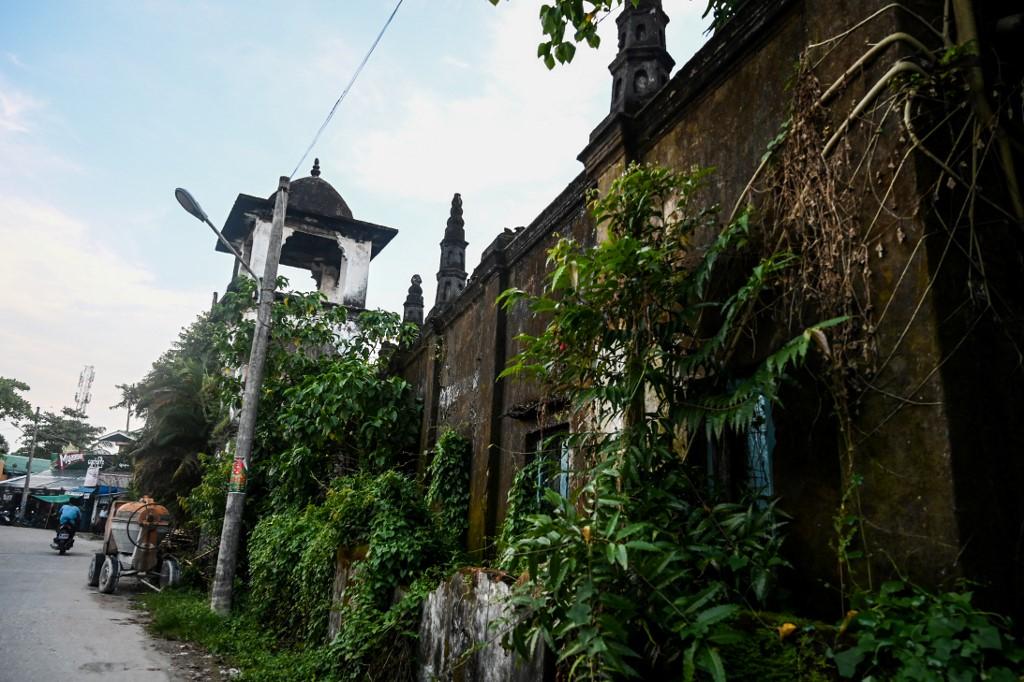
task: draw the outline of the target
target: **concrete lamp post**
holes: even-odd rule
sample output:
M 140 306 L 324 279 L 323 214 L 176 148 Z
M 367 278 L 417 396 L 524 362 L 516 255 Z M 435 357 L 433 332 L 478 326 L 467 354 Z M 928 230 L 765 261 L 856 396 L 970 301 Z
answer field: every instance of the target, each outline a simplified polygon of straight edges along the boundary
M 267 256 L 262 278 L 256 276 L 234 248 L 209 220 L 206 214 L 189 192 L 181 188 L 175 189 L 175 197 L 186 211 L 211 227 L 221 242 L 253 278 L 259 282 L 259 300 L 256 323 L 245 381 L 235 449 L 214 581 L 211 592 L 211 609 L 222 615 L 227 615 L 231 610 L 232 586 L 237 564 L 237 553 L 241 531 L 245 494 L 245 483 L 253 445 L 260 391 L 263 379 L 272 318 L 272 310 L 290 183 L 289 177 L 281 176 L 277 190 Z

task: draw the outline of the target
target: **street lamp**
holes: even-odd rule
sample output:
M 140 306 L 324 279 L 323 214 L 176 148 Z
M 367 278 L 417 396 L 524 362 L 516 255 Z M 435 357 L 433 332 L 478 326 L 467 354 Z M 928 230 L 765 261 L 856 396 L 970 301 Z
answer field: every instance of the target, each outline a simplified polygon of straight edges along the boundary
M 190 214 L 202 222 L 208 225 L 220 241 L 234 257 L 239 264 L 244 268 L 258 284 L 261 280 L 250 267 L 242 258 L 233 246 L 214 225 L 209 219 L 207 215 L 193 196 L 185 189 L 180 187 L 175 189 L 175 197 L 181 206 Z
M 268 347 L 275 287 L 280 256 L 290 180 L 282 175 L 277 190 L 267 254 L 262 278 L 258 278 L 211 222 L 196 200 L 185 189 L 175 189 L 175 197 L 186 211 L 211 227 L 221 242 L 260 284 L 259 305 L 244 387 L 240 417 L 214 581 L 211 591 L 211 608 L 222 616 L 231 612 L 232 586 L 237 564 L 237 553 L 242 524 L 246 478 L 252 451 L 259 399 Z

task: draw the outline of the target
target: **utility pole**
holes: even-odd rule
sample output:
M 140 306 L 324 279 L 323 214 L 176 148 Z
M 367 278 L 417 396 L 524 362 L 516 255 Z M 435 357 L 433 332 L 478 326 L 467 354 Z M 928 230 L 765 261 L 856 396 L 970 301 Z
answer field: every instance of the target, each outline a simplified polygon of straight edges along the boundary
M 35 450 L 37 445 L 38 427 L 40 413 L 40 409 L 38 406 L 35 413 L 32 442 L 28 459 L 25 480 L 23 488 L 19 514 L 19 519 L 23 519 L 26 513 L 28 497 L 30 488 L 30 481 Z
M 237 563 L 237 553 L 241 531 L 245 496 L 245 482 L 252 451 L 260 394 L 268 349 L 275 289 L 290 182 L 289 178 L 282 176 L 279 181 L 267 254 L 263 276 L 261 281 L 257 317 L 247 371 L 232 470 L 214 580 L 211 593 L 211 609 L 220 615 L 227 615 L 231 609 L 233 581 Z

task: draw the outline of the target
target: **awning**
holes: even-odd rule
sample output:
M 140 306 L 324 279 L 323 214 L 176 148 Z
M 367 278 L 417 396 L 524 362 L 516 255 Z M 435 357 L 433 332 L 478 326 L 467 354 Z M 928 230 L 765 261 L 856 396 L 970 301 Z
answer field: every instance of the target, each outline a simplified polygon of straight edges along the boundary
M 83 493 L 87 495 L 95 494 L 101 496 L 118 494 L 126 491 L 124 488 L 120 488 L 116 486 L 101 485 L 99 486 L 82 486 L 74 488 L 69 492 Z
M 30 489 L 41 491 L 52 491 L 57 494 L 66 490 L 76 488 L 84 485 L 85 473 L 83 470 L 80 476 L 62 472 L 48 472 L 31 475 Z M 0 488 L 23 488 L 25 475 L 0 482 Z
M 72 496 L 64 494 L 66 495 L 34 495 L 33 497 L 41 501 L 53 504 L 67 504 L 72 498 Z

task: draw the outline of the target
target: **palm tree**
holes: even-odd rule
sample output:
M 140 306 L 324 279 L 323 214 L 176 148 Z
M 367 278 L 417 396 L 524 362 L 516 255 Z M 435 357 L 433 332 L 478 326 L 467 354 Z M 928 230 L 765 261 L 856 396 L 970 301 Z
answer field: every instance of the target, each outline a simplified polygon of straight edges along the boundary
M 138 384 L 116 384 L 115 388 L 119 390 L 121 394 L 121 400 L 117 403 L 111 406 L 110 409 L 116 409 L 123 408 L 127 410 L 125 433 L 130 433 L 130 420 L 133 412 L 133 408 L 137 406 L 139 402 L 139 388 Z
M 134 398 L 134 413 L 146 419 L 138 439 L 130 453 L 134 460 L 135 485 L 140 492 L 151 495 L 177 514 L 179 497 L 185 496 L 201 479 L 198 454 L 216 450 L 215 436 L 221 412 L 216 382 L 219 365 L 212 337 L 212 322 L 205 315 L 182 332 L 174 346 L 157 361 L 143 380 L 132 386 L 118 386 L 125 398 Z

